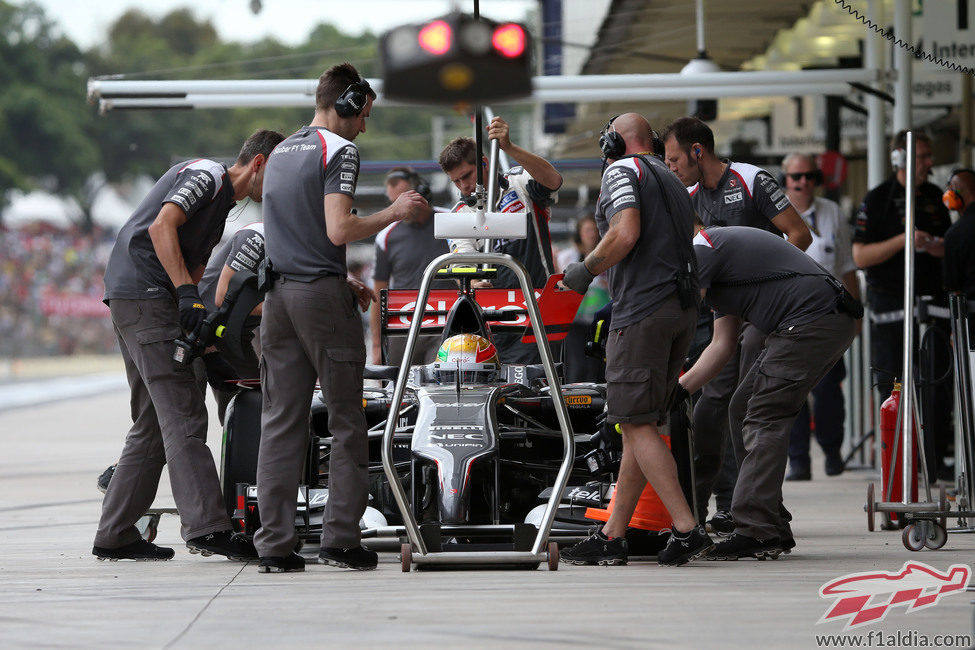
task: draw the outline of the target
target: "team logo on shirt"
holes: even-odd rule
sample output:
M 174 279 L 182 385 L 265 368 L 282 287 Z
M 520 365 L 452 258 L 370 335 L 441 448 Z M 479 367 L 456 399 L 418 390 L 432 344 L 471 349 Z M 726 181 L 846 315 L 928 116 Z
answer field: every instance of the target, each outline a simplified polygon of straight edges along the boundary
M 743 199 L 743 195 L 741 190 L 735 191 L 737 192 L 729 193 L 724 195 L 724 204 L 730 204 L 744 200 Z
M 736 187 L 737 183 L 736 179 L 732 178 L 730 179 L 729 180 L 728 185 L 731 189 L 732 188 Z

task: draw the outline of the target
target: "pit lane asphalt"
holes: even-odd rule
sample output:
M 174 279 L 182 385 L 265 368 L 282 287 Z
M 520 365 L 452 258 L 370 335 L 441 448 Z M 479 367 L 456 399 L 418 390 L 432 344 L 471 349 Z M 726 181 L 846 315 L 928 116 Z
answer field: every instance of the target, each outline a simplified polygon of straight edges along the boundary
M 472 570 L 401 572 L 398 555 L 382 553 L 378 571 L 357 572 L 310 564 L 302 574 L 258 574 L 255 565 L 190 555 L 181 541 L 176 517 L 164 515 L 156 542 L 177 548 L 175 560 L 160 563 L 98 562 L 90 553 L 102 495 L 95 490 L 95 477 L 117 457 L 128 423 L 128 392 L 115 390 L 102 394 L 0 412 L 0 642 L 5 648 L 38 647 L 260 648 L 465 646 L 469 647 L 740 648 L 815 648 L 817 634 L 842 634 L 841 622 L 816 623 L 833 603 L 819 596 L 819 586 L 846 573 L 899 570 L 907 560 L 924 562 L 943 572 L 954 563 L 974 564 L 975 535 L 951 533 L 943 550 L 912 553 L 903 548 L 899 531 L 867 533 L 862 507 L 868 482 L 877 478 L 867 471 L 853 471 L 836 478 L 823 477 L 821 456 L 814 457 L 815 481 L 786 485 L 786 504 L 793 510 L 798 548 L 778 561 L 696 562 L 681 568 L 664 568 L 646 560 L 610 568 L 561 565 L 558 571 Z M 849 631 L 858 634 L 914 630 L 924 634 L 972 634 L 972 593 L 945 597 L 936 605 L 907 615 L 904 606 L 894 608 L 883 623 Z M 174 505 L 165 476 L 155 505 Z M 219 454 L 220 428 L 212 417 L 209 446 Z

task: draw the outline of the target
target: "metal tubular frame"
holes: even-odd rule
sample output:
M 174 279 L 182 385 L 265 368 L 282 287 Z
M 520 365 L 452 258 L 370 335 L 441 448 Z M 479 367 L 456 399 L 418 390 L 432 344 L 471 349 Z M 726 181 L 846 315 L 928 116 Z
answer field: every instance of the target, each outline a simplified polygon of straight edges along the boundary
M 509 255 L 492 253 L 454 253 L 442 255 L 435 259 L 426 267 L 420 287 L 392 400 L 393 405 L 402 403 L 411 361 L 430 291 L 430 287 L 437 270 L 451 264 L 491 264 L 508 267 L 518 277 L 540 353 L 563 437 L 564 449 L 563 460 L 531 551 L 429 552 L 393 464 L 393 435 L 397 421 L 396 408 L 391 408 L 384 432 L 382 448 L 383 467 L 396 503 L 403 517 L 406 535 L 417 554 L 412 558 L 415 563 L 440 563 L 451 564 L 472 563 L 485 564 L 532 563 L 545 561 L 545 545 L 548 539 L 562 493 L 567 485 L 575 452 L 573 433 L 551 352 L 549 348 L 540 312 L 524 266 Z
M 953 293 L 949 297 L 951 316 L 952 333 L 954 344 L 954 376 L 958 426 L 956 440 L 956 476 L 961 498 L 966 500 L 958 505 L 964 510 L 975 506 L 975 487 L 972 482 L 972 478 L 975 465 L 973 454 L 973 434 L 975 434 L 975 411 L 973 411 L 972 376 L 970 354 L 970 334 L 968 326 L 968 310 L 966 295 Z
M 904 302 L 904 318 L 902 384 L 900 407 L 905 416 L 901 418 L 902 428 L 902 499 L 905 504 L 910 502 L 912 479 L 911 473 L 913 450 L 913 432 L 914 388 L 913 374 L 914 370 L 913 353 L 914 331 L 914 272 L 915 250 L 914 244 L 915 222 L 915 183 L 916 177 L 915 162 L 916 150 L 914 132 L 908 131 L 906 140 L 905 219 Z

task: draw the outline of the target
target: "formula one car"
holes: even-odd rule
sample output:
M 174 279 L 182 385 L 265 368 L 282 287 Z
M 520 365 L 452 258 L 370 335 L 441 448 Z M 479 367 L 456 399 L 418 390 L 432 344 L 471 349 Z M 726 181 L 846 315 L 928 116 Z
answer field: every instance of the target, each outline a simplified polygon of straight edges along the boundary
M 393 458 L 397 474 L 410 499 L 411 512 L 420 525 L 453 526 L 459 540 L 469 541 L 476 526 L 480 532 L 505 524 L 524 542 L 536 534 L 540 512 L 562 463 L 563 440 L 552 395 L 540 365 L 500 365 L 490 339 L 492 328 L 524 327 L 524 311 L 509 303 L 515 292 L 504 290 L 478 290 L 477 301 L 468 281 L 476 276 L 466 276 L 461 291 L 441 291 L 431 298 L 423 331 L 442 331 L 442 344 L 436 361 L 411 367 L 401 405 L 392 405 L 393 387 L 400 369 L 388 366 L 366 366 L 365 377 L 386 385 L 365 388 L 363 396 L 370 446 L 370 504 L 361 522 L 365 542 L 374 548 L 399 548 L 403 522 L 381 463 L 383 429 L 392 408 L 398 411 L 393 441 Z M 576 444 L 575 459 L 550 538 L 571 541 L 582 538 L 593 523 L 585 518 L 586 507 L 604 507 L 609 489 L 606 460 L 619 452 L 603 450 L 592 439 L 605 420 L 605 386 L 596 384 L 562 385 Z M 227 411 L 222 457 L 221 474 L 227 508 L 238 531 L 251 536 L 260 525 L 255 474 L 260 427 L 261 394 L 255 389 L 239 392 Z M 328 489 L 328 463 L 331 447 L 326 406 L 317 391 L 310 407 L 309 441 L 295 524 L 303 540 L 318 540 Z M 382 301 L 385 333 L 409 327 L 410 296 L 391 292 Z M 570 304 L 563 310 L 568 316 L 544 317 L 547 329 L 565 329 L 576 308 Z M 554 277 L 538 302 L 543 306 L 556 289 Z M 597 453 L 603 461 L 591 463 Z M 485 310 L 477 302 L 492 304 Z

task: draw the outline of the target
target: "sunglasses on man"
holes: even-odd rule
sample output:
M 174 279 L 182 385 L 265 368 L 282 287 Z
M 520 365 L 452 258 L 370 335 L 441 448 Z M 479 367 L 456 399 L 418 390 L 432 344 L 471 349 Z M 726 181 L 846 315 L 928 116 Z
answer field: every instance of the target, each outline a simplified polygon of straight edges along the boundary
M 786 174 L 786 176 L 794 181 L 798 181 L 803 178 L 805 178 L 810 181 L 817 182 L 822 182 L 822 172 L 819 170 L 812 170 L 814 171 L 793 173 Z

